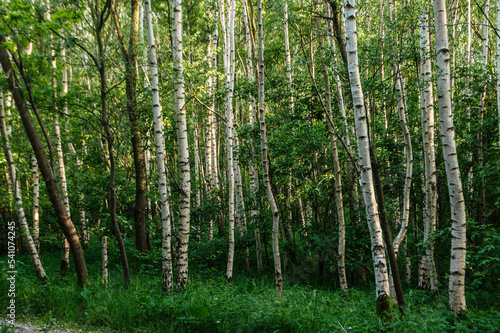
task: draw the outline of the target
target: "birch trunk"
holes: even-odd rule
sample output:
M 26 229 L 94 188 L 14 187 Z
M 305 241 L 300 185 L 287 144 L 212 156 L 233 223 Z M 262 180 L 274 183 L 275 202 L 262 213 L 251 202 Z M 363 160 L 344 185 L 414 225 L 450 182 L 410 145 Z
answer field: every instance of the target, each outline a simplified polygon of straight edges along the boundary
M 406 99 L 404 89 L 404 80 L 397 65 L 393 65 L 393 71 L 395 75 L 396 91 L 398 94 L 398 111 L 401 127 L 403 132 L 405 148 L 404 149 L 406 156 L 406 170 L 403 200 L 401 223 L 400 230 L 393 243 L 394 252 L 397 258 L 400 245 L 405 239 L 408 228 L 408 224 L 410 209 L 410 199 L 413 165 L 413 153 L 410 134 L 406 119 L 406 115 L 407 111 L 406 106 Z
M 387 316 L 391 321 L 392 314 L 390 308 L 390 296 L 387 266 L 385 255 L 385 247 L 379 217 L 377 202 L 376 202 L 370 155 L 370 147 L 368 135 L 367 114 L 365 109 L 363 93 L 359 73 L 357 43 L 356 14 L 356 5 L 355 0 L 347 0 L 345 6 L 348 71 L 354 107 L 354 113 L 356 128 L 361 175 L 361 183 L 371 241 L 371 248 L 374 266 L 377 298 L 377 310 L 381 316 Z
M 440 115 L 440 121 L 441 139 L 443 147 L 443 155 L 445 162 L 451 212 L 452 230 L 449 287 L 449 301 L 451 310 L 457 314 L 467 309 L 465 297 L 465 275 L 466 253 L 466 221 L 465 204 L 464 200 L 456 147 L 452 108 L 450 94 L 450 77 L 447 22 L 445 0 L 434 0 L 435 30 L 436 28 L 436 48 L 438 83 L 438 99 Z
M 151 1 L 145 0 L 144 5 L 146 26 L 149 54 L 149 60 L 151 79 L 152 102 L 154 126 L 158 177 L 158 185 L 160 197 L 160 205 L 162 224 L 162 290 L 170 292 L 173 290 L 172 256 L 171 243 L 171 216 L 168 192 L 168 182 L 166 169 L 165 165 L 166 161 L 164 136 L 163 135 L 163 121 L 159 93 L 157 57 L 152 21 L 151 8 Z
M 339 278 L 341 289 L 346 293 L 348 289 L 347 278 L 345 268 L 345 222 L 343 201 L 342 186 L 341 171 L 337 145 L 337 140 L 332 124 L 328 121 L 328 127 L 331 149 L 332 150 L 335 188 L 335 203 L 339 228 L 338 258 L 337 262 L 339 274 Z M 331 101 L 330 84 L 328 72 L 325 63 L 323 66 L 324 80 L 326 95 L 326 106 L 327 116 L 332 119 Z
M 227 25 L 223 25 L 224 43 L 224 48 L 223 53 L 226 78 L 225 82 L 227 93 L 225 101 L 226 116 L 227 152 L 227 158 L 228 192 L 229 205 L 228 209 L 229 227 L 229 247 L 226 277 L 227 281 L 231 283 L 234 259 L 235 205 L 235 181 L 233 143 L 234 139 L 233 134 L 233 128 L 234 124 L 233 117 L 233 97 L 234 81 L 235 59 L 234 30 L 235 0 L 228 0 L 227 5 Z M 223 11 L 221 17 L 224 22 L 224 13 Z
M 172 31 L 173 53 L 175 103 L 175 109 L 177 128 L 178 162 L 180 175 L 179 179 L 180 193 L 178 230 L 179 232 L 179 237 L 177 265 L 177 287 L 181 289 L 186 288 L 188 281 L 189 270 L 188 261 L 188 248 L 190 228 L 190 196 L 191 192 L 190 169 L 190 163 L 187 130 L 184 80 L 183 57 L 183 17 L 182 0 L 173 0 L 173 20 Z
M 27 245 L 29 254 L 38 279 L 44 283 L 49 281 L 48 277 L 45 272 L 40 259 L 39 254 L 37 251 L 35 243 L 30 233 L 24 210 L 20 184 L 17 177 L 17 173 L 7 131 L 7 127 L 5 118 L 3 96 L 3 91 L 0 86 L 0 130 L 3 143 L 3 148 L 9 172 L 13 197 L 21 233 Z
M 283 285 L 281 269 L 281 264 L 279 248 L 279 213 L 271 186 L 271 179 L 269 173 L 269 165 L 267 141 L 267 133 L 265 119 L 264 90 L 264 51 L 263 34 L 262 11 L 262 4 L 261 0 L 257 0 L 258 20 L 259 58 L 259 72 L 258 89 L 259 99 L 260 131 L 261 145 L 262 165 L 264 186 L 268 197 L 268 201 L 271 208 L 273 221 L 272 230 L 272 243 L 276 284 L 276 292 L 278 296 L 283 294 Z
M 109 277 L 108 272 L 108 255 L 107 240 L 107 236 L 103 236 L 102 239 L 102 276 L 104 285 L 107 286 L 108 284 Z
M 250 112 L 250 124 L 252 129 L 251 152 L 251 160 L 249 173 L 250 175 L 250 187 L 252 194 L 252 208 L 250 212 L 254 226 L 254 232 L 256 247 L 257 270 L 261 271 L 263 267 L 259 226 L 257 224 L 257 216 L 259 215 L 258 204 L 258 182 L 259 176 L 256 162 L 257 160 L 257 152 L 256 148 L 257 144 L 256 129 L 257 118 L 256 105 L 254 96 L 250 94 L 249 110 Z M 243 0 L 243 8 L 247 54 L 247 74 L 251 85 L 254 84 L 255 80 L 253 62 L 252 41 L 254 41 L 253 34 L 251 33 L 248 10 L 247 1 Z
M 33 186 L 33 240 L 35 244 L 35 247 L 39 256 L 41 255 L 40 248 L 40 242 L 39 238 L 40 234 L 39 208 L 39 200 L 40 192 L 38 163 L 37 165 L 36 157 L 33 155 L 31 160 L 32 164 Z M 1 89 L 0 93 L 2 93 Z
M 419 278 L 418 283 L 420 288 L 429 288 L 433 291 L 437 291 L 437 275 L 435 270 L 434 253 L 434 246 L 432 241 L 429 236 L 436 228 L 437 194 L 437 178 L 435 148 L 434 142 L 435 138 L 434 111 L 434 103 L 430 51 L 428 20 L 427 14 L 422 14 L 420 18 L 420 35 L 421 77 L 421 113 L 424 157 L 425 193 L 424 224 L 424 241 L 426 248 L 419 265 Z

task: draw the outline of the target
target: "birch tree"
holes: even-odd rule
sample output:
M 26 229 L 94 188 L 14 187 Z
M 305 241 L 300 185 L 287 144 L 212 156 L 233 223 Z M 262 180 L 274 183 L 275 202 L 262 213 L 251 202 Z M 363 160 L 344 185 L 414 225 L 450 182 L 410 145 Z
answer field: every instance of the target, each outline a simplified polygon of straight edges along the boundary
M 437 83 L 441 138 L 446 171 L 451 212 L 451 252 L 449 286 L 449 302 L 451 311 L 457 314 L 467 309 L 465 297 L 465 275 L 466 253 L 466 220 L 465 205 L 456 148 L 455 133 L 450 92 L 450 76 L 448 38 L 446 8 L 444 0 L 434 0 L 434 14 L 435 18 L 437 71 L 438 79 Z
M 430 287 L 432 291 L 437 291 L 437 277 L 435 269 L 434 254 L 434 248 L 433 243 L 429 236 L 436 228 L 437 196 L 437 177 L 434 139 L 435 135 L 434 122 L 434 103 L 432 79 L 428 22 L 428 15 L 424 13 L 420 15 L 420 55 L 422 59 L 420 71 L 421 75 L 421 89 L 420 93 L 421 101 L 421 117 L 423 142 L 425 189 L 424 228 L 424 236 L 423 240 L 426 245 L 426 249 L 419 264 L 419 276 L 418 281 L 419 287 L 425 288 Z
M 173 0 L 172 8 L 173 12 L 172 37 L 173 48 L 174 85 L 174 89 L 175 95 L 174 99 L 177 129 L 178 162 L 180 175 L 179 180 L 179 187 L 180 196 L 178 230 L 179 234 L 177 266 L 177 288 L 185 288 L 187 284 L 189 271 L 188 260 L 188 247 L 190 227 L 190 194 L 191 190 L 190 173 L 190 163 L 187 130 L 184 79 L 183 56 L 183 17 L 182 0 Z
M 27 245 L 29 254 L 38 279 L 44 283 L 49 281 L 41 262 L 35 243 L 31 234 L 29 228 L 25 214 L 22 198 L 21 188 L 9 140 L 5 116 L 3 97 L 3 90 L 0 86 L 0 129 L 4 152 L 8 167 L 13 197 L 21 233 Z
M 264 90 L 264 48 L 262 14 L 262 1 L 258 0 L 257 3 L 258 18 L 259 68 L 258 84 L 259 106 L 260 133 L 262 165 L 264 186 L 265 188 L 271 210 L 273 222 L 272 227 L 272 244 L 274 263 L 274 271 L 276 283 L 276 291 L 277 295 L 281 295 L 283 292 L 283 283 L 281 269 L 281 262 L 279 248 L 279 213 L 271 186 L 271 178 L 269 174 L 269 165 L 267 139 L 267 132 L 265 119 Z
M 145 19 L 149 53 L 149 63 L 150 67 L 153 114 L 158 176 L 158 185 L 160 196 L 160 205 L 162 224 L 162 287 L 163 291 L 171 292 L 173 288 L 172 258 L 171 243 L 171 218 L 170 205 L 167 187 L 168 179 L 165 165 L 166 161 L 164 136 L 163 135 L 163 120 L 159 95 L 158 74 L 156 47 L 153 30 L 151 10 L 151 1 L 145 0 L 144 3 Z
M 390 296 L 387 265 L 384 251 L 385 247 L 380 224 L 377 202 L 376 202 L 370 155 L 370 145 L 368 135 L 367 115 L 364 104 L 363 92 L 360 79 L 358 60 L 357 30 L 356 23 L 356 4 L 355 0 L 347 0 L 345 5 L 347 52 L 347 58 L 349 78 L 354 107 L 354 112 L 361 176 L 360 183 L 361 183 L 371 241 L 371 249 L 374 266 L 377 301 L 377 309 L 380 314 L 391 316 L 390 311 Z

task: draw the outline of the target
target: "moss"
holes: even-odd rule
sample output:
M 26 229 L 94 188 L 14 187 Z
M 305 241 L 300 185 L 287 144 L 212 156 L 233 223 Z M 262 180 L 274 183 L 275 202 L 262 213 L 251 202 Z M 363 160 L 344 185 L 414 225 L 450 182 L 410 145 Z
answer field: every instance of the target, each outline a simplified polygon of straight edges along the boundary
M 378 296 L 376 303 L 377 314 L 380 318 L 383 324 L 384 323 L 388 322 L 392 323 L 394 322 L 391 303 L 391 299 L 389 295 L 385 294 Z

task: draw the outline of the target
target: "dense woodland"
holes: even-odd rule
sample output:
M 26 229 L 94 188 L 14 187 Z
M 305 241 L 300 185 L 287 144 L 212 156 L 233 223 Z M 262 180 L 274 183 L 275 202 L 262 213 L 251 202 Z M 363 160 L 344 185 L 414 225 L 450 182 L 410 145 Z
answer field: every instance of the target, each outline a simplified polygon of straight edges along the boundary
M 500 2 L 460 0 L 394 1 L 180 0 L 165 1 L 113 0 L 70 1 L 48 0 L 4 0 L 0 7 L 0 127 L 4 155 L 0 154 L 0 236 L 3 271 L 7 272 L 7 249 L 15 220 L 16 261 L 20 272 L 18 304 L 26 314 L 47 315 L 49 310 L 71 321 L 59 307 L 64 288 L 85 306 L 78 318 L 90 318 L 90 307 L 101 306 L 91 297 L 99 297 L 118 304 L 144 287 L 143 293 L 160 295 L 151 304 L 134 307 L 126 318 L 164 317 L 168 325 L 120 327 L 129 331 L 204 330 L 233 331 L 244 322 L 201 328 L 202 322 L 210 323 L 211 303 L 198 304 L 176 327 L 173 311 L 201 285 L 225 284 L 227 295 L 266 293 L 270 304 L 301 307 L 297 288 L 314 288 L 314 294 L 334 292 L 343 305 L 366 288 L 369 308 L 383 329 L 432 304 L 445 304 L 448 327 L 463 331 L 496 331 L 499 312 L 500 251 Z M 247 322 L 249 331 L 321 331 L 306 325 L 323 322 L 312 315 L 305 326 L 260 326 Z M 83 323 L 120 328 L 109 316 Z M 481 308 L 480 293 L 487 292 L 490 309 Z M 340 318 L 329 331 L 346 331 Z M 419 331 L 424 322 L 411 329 L 403 325 L 396 331 Z M 355 325 L 360 330 L 372 331 L 366 322 Z M 310 310 L 318 315 L 336 303 L 326 307 Z M 279 316 L 293 318 L 293 313 L 280 312 Z M 261 282 L 274 288 L 257 289 Z M 36 311 L 35 300 L 45 299 Z M 480 326 L 479 312 L 486 318 Z M 437 325 L 428 331 L 443 331 Z

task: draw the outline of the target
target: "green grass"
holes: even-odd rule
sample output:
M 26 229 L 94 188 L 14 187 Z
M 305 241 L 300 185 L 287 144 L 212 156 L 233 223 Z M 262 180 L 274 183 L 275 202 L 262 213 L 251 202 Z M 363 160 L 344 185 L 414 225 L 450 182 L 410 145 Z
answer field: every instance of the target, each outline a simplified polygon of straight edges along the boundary
M 464 321 L 451 316 L 448 308 L 446 295 L 436 296 L 424 291 L 406 289 L 405 294 L 408 305 L 406 317 L 401 316 L 396 310 L 394 323 L 381 328 L 375 309 L 375 293 L 371 290 L 350 289 L 348 298 L 341 291 L 323 290 L 308 286 L 286 283 L 283 297 L 276 297 L 273 280 L 269 278 L 256 278 L 242 274 L 236 275 L 230 285 L 223 279 L 223 274 L 213 270 L 192 272 L 189 287 L 183 292 L 162 295 L 160 289 L 160 276 L 153 264 L 147 273 L 133 275 L 130 285 L 126 290 L 121 283 L 122 276 L 119 269 L 112 270 L 110 284 L 106 289 L 96 274 L 84 289 L 78 287 L 74 276 L 64 279 L 58 277 L 58 258 L 47 253 L 44 257 L 46 270 L 51 278 L 51 284 L 41 286 L 36 280 L 28 258 L 18 255 L 17 314 L 24 320 L 38 320 L 39 324 L 56 326 L 63 323 L 82 328 L 104 327 L 123 332 L 370 332 L 391 330 L 398 332 L 500 332 L 499 295 L 477 291 L 468 293 L 469 310 Z M 0 288 L 5 291 L 5 270 L 2 264 L 5 258 L 0 258 L 1 277 Z M 5 293 L 0 294 L 0 305 L 3 309 L 8 301 Z M 97 260 L 95 264 L 88 267 L 90 271 L 99 272 Z

